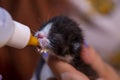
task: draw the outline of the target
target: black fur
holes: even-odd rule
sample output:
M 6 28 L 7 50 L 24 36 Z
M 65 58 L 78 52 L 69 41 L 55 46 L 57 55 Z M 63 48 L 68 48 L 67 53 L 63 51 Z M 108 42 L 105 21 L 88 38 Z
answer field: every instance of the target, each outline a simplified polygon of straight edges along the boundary
M 43 26 L 40 30 L 45 27 L 48 23 L 53 23 L 49 33 L 48 38 L 50 40 L 50 44 L 52 47 L 50 48 L 56 55 L 64 57 L 67 55 L 71 55 L 73 58 L 73 60 L 69 63 L 72 65 L 77 69 L 87 75 L 90 79 L 90 80 L 94 80 L 98 77 L 95 71 L 91 69 L 91 67 L 89 65 L 85 64 L 83 60 L 80 58 L 80 54 L 82 50 L 82 45 L 84 44 L 84 40 L 83 36 L 82 31 L 78 26 L 78 24 L 71 19 L 67 18 L 69 17 L 62 16 L 58 16 L 53 18 L 45 24 Z

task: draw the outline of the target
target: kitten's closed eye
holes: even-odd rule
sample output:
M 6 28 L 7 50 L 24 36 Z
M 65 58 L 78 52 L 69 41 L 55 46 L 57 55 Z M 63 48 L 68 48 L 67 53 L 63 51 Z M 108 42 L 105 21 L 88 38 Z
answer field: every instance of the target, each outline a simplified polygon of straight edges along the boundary
M 66 42 L 65 42 L 62 34 L 59 34 L 55 33 L 48 37 L 49 41 L 50 39 L 50 44 L 48 44 L 52 46 L 51 50 L 52 49 L 54 52 L 54 53 L 58 55 L 59 56 L 65 56 L 66 54 L 67 52 L 68 54 L 68 46 L 66 46 Z

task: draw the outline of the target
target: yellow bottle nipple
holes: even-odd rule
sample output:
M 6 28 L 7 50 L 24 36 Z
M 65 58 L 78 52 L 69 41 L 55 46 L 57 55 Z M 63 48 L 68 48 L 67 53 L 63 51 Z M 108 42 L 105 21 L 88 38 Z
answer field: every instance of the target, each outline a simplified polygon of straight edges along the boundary
M 30 39 L 28 43 L 28 45 L 37 46 L 39 45 L 38 39 L 32 35 L 31 34 Z

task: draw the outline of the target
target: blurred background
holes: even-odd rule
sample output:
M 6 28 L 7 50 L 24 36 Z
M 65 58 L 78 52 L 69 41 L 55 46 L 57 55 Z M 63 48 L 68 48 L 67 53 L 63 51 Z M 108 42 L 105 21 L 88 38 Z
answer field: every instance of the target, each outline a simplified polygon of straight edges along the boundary
M 92 45 L 101 56 L 104 60 L 110 64 L 118 71 L 120 70 L 120 21 L 120 0 L 0 0 L 0 7 L 4 8 L 12 15 L 13 19 L 29 26 L 33 32 L 37 31 L 43 23 L 44 23 L 54 16 L 60 15 L 64 15 L 69 17 L 75 20 L 79 25 L 82 29 L 84 34 L 85 39 L 88 43 L 88 44 Z M 30 80 L 33 74 L 36 69 L 39 62 L 40 56 L 36 51 L 35 48 L 30 46 L 25 48 L 21 50 L 9 47 L 6 47 L 0 48 L 0 74 L 2 75 L 3 79 L 4 80 Z

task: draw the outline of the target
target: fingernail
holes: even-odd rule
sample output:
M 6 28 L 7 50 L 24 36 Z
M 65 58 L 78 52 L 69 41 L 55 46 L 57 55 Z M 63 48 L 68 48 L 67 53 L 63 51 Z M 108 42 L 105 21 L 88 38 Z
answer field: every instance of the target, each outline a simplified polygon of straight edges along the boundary
M 76 75 L 73 74 L 69 72 L 64 72 L 66 73 L 62 73 L 60 76 L 62 80 L 83 80 L 80 76 Z
M 45 51 L 45 52 L 42 53 L 42 57 L 43 57 L 45 61 L 48 61 L 49 53 Z
M 87 42 L 88 41 L 84 41 L 84 45 L 87 49 L 89 46 Z
M 63 72 L 60 76 L 62 80 L 65 80 L 71 76 L 72 75 L 68 75 L 71 73 L 66 72 L 64 74 Z
M 49 54 L 46 52 L 47 53 L 43 53 L 42 55 L 44 58 L 48 58 Z

